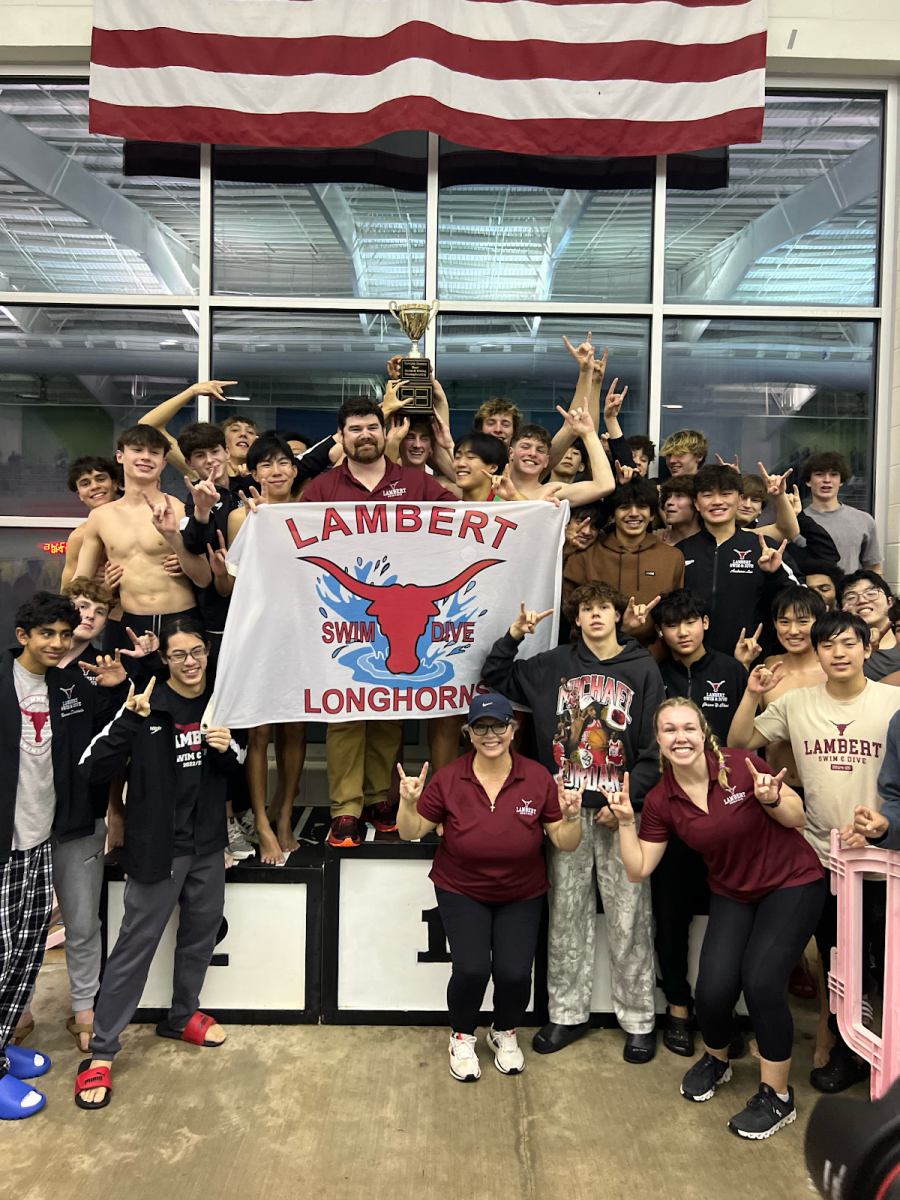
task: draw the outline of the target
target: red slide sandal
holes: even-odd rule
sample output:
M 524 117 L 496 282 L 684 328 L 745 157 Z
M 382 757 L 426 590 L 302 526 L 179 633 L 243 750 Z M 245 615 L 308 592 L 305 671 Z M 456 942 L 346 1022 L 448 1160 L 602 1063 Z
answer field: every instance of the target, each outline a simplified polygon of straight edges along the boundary
M 75 1086 L 75 1102 L 78 1107 L 86 1110 L 103 1109 L 110 1103 L 113 1087 L 109 1068 L 105 1066 L 91 1067 L 91 1059 L 86 1059 L 80 1065 Z M 81 1099 L 80 1092 L 101 1087 L 107 1089 L 106 1095 L 100 1103 L 90 1103 Z
M 175 1029 L 165 1020 L 157 1024 L 156 1031 L 159 1036 L 169 1038 L 173 1040 L 182 1040 L 197 1045 L 211 1048 L 225 1043 L 221 1042 L 206 1041 L 206 1034 L 208 1029 L 217 1023 L 214 1018 L 197 1010 L 193 1015 L 184 1030 Z

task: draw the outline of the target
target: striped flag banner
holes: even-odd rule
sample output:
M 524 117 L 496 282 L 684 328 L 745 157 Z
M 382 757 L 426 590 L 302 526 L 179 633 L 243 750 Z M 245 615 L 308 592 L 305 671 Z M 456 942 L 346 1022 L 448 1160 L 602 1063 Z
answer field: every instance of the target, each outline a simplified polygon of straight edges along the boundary
M 90 89 L 90 130 L 135 139 L 195 143 L 336 147 L 359 145 L 398 130 L 426 129 L 460 144 L 522 154 L 605 156 L 640 156 L 759 141 L 762 134 L 766 40 L 766 0 L 95 0 Z

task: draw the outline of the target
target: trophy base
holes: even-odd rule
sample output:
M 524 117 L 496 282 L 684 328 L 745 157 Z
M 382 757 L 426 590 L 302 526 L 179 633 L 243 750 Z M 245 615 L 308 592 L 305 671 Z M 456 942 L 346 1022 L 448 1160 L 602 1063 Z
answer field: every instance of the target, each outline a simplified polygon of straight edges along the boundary
M 414 357 L 410 356 L 401 359 L 400 368 L 401 385 L 398 391 L 398 399 L 410 401 L 404 408 L 403 413 L 424 413 L 431 414 L 433 410 L 433 387 L 431 381 L 431 364 L 427 358 L 420 356 Z
M 402 380 L 397 393 L 399 401 L 406 400 L 410 401 L 401 409 L 401 415 L 420 414 L 426 414 L 430 416 L 433 411 L 433 389 L 430 382 L 414 380 Z

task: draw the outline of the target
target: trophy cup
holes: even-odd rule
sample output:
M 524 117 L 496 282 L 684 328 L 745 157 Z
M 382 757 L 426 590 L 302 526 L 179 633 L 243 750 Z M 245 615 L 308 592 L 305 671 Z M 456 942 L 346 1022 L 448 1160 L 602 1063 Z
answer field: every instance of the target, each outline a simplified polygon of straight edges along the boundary
M 420 413 L 431 414 L 433 410 L 433 392 L 430 361 L 420 353 L 418 346 L 439 306 L 439 300 L 429 303 L 424 302 L 408 303 L 391 302 L 389 309 L 413 344 L 409 355 L 401 359 L 400 372 L 400 386 L 397 393 L 399 400 L 410 400 L 404 407 L 404 413 Z

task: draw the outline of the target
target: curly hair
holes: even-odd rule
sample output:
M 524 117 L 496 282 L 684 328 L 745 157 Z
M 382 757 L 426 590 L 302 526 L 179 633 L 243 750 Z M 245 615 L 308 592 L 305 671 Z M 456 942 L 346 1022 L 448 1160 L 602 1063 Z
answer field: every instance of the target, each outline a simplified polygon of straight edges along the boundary
M 592 606 L 596 604 L 611 604 L 621 618 L 627 607 L 628 600 L 610 584 L 604 581 L 593 580 L 582 584 L 574 590 L 562 606 L 564 615 L 578 636 L 583 636 L 580 627 L 576 625 L 576 620 L 582 606 Z
M 666 699 L 656 710 L 653 718 L 654 734 L 658 736 L 658 730 L 661 714 L 668 709 L 678 707 L 688 708 L 695 714 L 702 733 L 704 737 L 704 748 L 713 754 L 719 764 L 718 781 L 723 788 L 727 788 L 728 768 L 718 740 L 713 733 L 704 715 L 698 706 L 690 698 L 676 696 Z M 660 749 L 659 759 L 661 774 L 672 765 Z
M 848 461 L 844 455 L 834 451 L 824 451 L 811 454 L 804 462 L 801 469 L 801 476 L 804 482 L 808 484 L 814 472 L 834 472 L 839 473 L 841 484 L 845 483 L 850 477 L 851 471 Z

